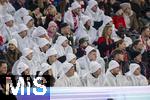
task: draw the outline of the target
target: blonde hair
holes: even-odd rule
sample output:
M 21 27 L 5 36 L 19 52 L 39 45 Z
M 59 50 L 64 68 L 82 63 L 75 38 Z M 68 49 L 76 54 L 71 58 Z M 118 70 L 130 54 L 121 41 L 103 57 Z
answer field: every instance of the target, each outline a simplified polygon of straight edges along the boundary
M 53 5 L 51 5 L 46 9 L 48 15 L 49 14 L 54 16 L 57 15 L 57 10 L 55 6 Z
M 104 27 L 102 34 L 103 37 L 106 37 L 107 34 L 106 34 L 109 28 L 112 28 L 112 25 L 108 24 Z
M 0 0 L 0 4 L 3 5 L 6 3 L 8 3 L 8 0 Z

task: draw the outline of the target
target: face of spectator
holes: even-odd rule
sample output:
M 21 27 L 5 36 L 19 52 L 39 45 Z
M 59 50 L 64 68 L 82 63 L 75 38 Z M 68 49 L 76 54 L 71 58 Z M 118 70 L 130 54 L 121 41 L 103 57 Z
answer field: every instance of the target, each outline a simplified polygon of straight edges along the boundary
M 51 33 L 56 33 L 57 31 L 57 27 L 55 26 L 50 26 L 49 28 L 48 26 L 48 31 L 53 32 Z
M 63 47 L 67 47 L 68 45 L 68 40 L 67 40 L 65 41 L 64 41 L 62 45 Z
M 98 6 L 99 5 L 96 5 L 91 8 L 91 9 L 93 12 L 97 12 Z
M 150 11 L 148 12 L 146 12 L 146 15 L 149 19 L 150 17 Z
M 144 32 L 144 33 L 146 37 L 150 37 L 150 28 L 146 28 Z
M 91 51 L 88 55 L 89 60 L 92 61 L 96 61 L 97 57 L 97 54 L 94 50 L 92 53 Z
M 120 71 L 119 67 L 115 68 L 110 71 L 114 74 L 112 75 L 118 75 Z
M 32 28 L 34 25 L 34 20 L 30 20 L 27 24 L 27 26 L 28 28 Z
M 134 75 L 139 76 L 137 75 L 141 75 L 140 74 L 141 69 L 139 68 L 138 68 L 134 71 Z
M 64 35 L 67 34 L 67 35 L 70 34 L 70 30 L 71 32 L 70 27 L 69 25 L 67 26 L 62 28 L 61 31 Z
M 140 54 L 134 58 L 135 61 L 139 63 L 142 62 L 142 55 Z
M 23 31 L 17 34 L 21 35 L 19 36 L 23 38 L 27 36 L 27 30 L 26 30 L 24 31 Z
M 75 70 L 74 67 L 70 67 L 72 68 L 66 73 L 68 77 L 69 75 L 70 77 L 74 75 Z
M 110 36 L 112 33 L 112 27 L 109 27 L 107 31 L 107 35 Z
M 119 49 L 124 50 L 125 50 L 126 46 L 125 42 L 121 43 L 123 44 L 119 44 Z
M 76 64 L 76 58 L 75 58 L 71 60 L 70 63 L 75 64 Z
M 37 13 L 37 15 L 41 13 L 40 10 L 40 8 L 36 8 L 34 11 L 36 15 Z
M 30 53 L 30 54 L 25 57 L 29 60 L 32 60 L 33 56 L 33 53 Z
M 13 51 L 16 49 L 15 45 L 13 44 L 9 44 L 9 47 L 8 48 Z
M 124 10 L 125 14 L 130 15 L 131 15 L 131 13 L 132 9 L 129 7 Z
M 57 60 L 57 55 L 52 55 L 50 56 L 49 57 L 49 61 L 53 63 L 54 62 Z
M 91 25 L 91 21 L 89 20 L 88 20 L 85 25 L 84 25 L 87 30 L 89 30 Z
M 80 15 L 81 13 L 81 8 L 76 8 L 78 9 L 74 9 L 73 11 L 76 15 Z
M 6 63 L 2 63 L 2 65 L 0 67 L 0 74 L 7 74 L 7 64 Z
M 136 50 L 141 51 L 143 48 L 143 43 L 141 42 L 139 42 L 135 47 Z
M 95 72 L 93 73 L 96 78 L 98 78 L 101 73 L 101 69 L 100 68 Z
M 25 75 L 30 75 L 30 69 L 28 67 L 24 72 Z
M 10 21 L 9 21 L 5 23 L 8 27 L 12 27 L 13 25 L 13 20 L 12 20 Z
M 120 61 L 124 61 L 124 55 L 122 54 L 118 54 L 118 58 Z
M 46 45 L 41 48 L 41 49 L 44 53 L 50 48 L 50 44 L 46 44 Z

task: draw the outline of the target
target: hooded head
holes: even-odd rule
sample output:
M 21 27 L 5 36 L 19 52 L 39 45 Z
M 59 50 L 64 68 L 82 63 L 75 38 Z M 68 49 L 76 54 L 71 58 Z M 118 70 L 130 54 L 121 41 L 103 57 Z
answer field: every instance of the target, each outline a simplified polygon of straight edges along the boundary
M 129 70 L 128 75 L 133 75 L 137 68 L 140 68 L 140 65 L 135 63 L 131 63 L 129 66 Z
M 34 19 L 30 16 L 24 16 L 23 19 L 25 25 L 27 25 L 29 22 L 30 21 Z
M 57 40 L 56 41 L 57 46 L 58 45 L 62 45 L 66 40 L 69 40 L 64 36 L 59 36 Z
M 97 61 L 92 61 L 90 64 L 90 73 L 95 73 L 99 68 L 100 70 L 101 66 Z
M 16 39 L 11 39 L 8 44 L 12 44 L 16 47 L 18 47 Z
M 87 46 L 85 50 L 86 51 L 86 55 L 89 59 L 91 61 L 95 61 L 97 58 L 97 52 L 95 48 L 90 46 Z
M 66 56 L 67 62 L 69 62 L 75 58 L 76 58 L 76 55 L 72 53 L 68 53 Z
M 43 27 L 39 26 L 33 31 L 32 36 L 35 37 L 39 37 L 45 34 L 47 35 L 48 33 L 47 32 Z
M 23 8 L 21 8 L 16 12 L 18 12 L 18 16 L 23 17 L 29 15 L 29 11 L 26 9 L 22 7 Z
M 26 70 L 29 69 L 29 66 L 22 62 L 19 62 L 17 66 L 17 74 L 20 75 Z
M 29 48 L 24 48 L 22 52 L 22 56 L 27 57 L 30 61 L 32 58 L 32 56 L 33 50 L 32 50 Z
M 113 70 L 116 69 L 118 70 L 114 70 L 116 71 L 112 74 L 119 74 L 119 70 L 120 72 L 119 68 L 120 66 L 118 62 L 114 60 L 111 60 L 109 63 L 107 71 L 107 73 L 109 73 Z
M 73 76 L 74 74 L 74 69 L 73 64 L 66 62 L 64 62 L 63 65 L 63 70 L 65 74 L 69 74 L 69 76 Z
M 88 16 L 82 16 L 81 19 L 81 21 L 83 25 L 86 29 L 91 27 L 91 18 Z
M 71 6 L 71 10 L 75 10 L 76 9 L 81 8 L 81 5 L 76 1 L 72 3 Z
M 52 68 L 49 64 L 45 63 L 42 63 L 41 67 L 41 71 L 40 71 L 39 75 L 42 75 L 47 71 Z M 51 72 L 50 74 L 52 74 Z
M 88 2 L 88 6 L 90 10 L 92 10 L 94 6 L 98 6 L 98 5 L 97 1 L 93 0 L 89 0 Z M 95 10 L 96 12 L 96 9 Z
M 6 22 L 10 21 L 14 21 L 14 17 L 12 15 L 8 14 L 6 14 L 3 19 L 5 24 Z

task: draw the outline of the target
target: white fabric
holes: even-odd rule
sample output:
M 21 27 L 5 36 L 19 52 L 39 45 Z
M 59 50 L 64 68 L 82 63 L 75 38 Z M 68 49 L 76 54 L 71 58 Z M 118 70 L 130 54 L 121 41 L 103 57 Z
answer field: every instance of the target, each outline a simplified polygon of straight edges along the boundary
M 102 74 L 98 76 L 100 77 L 96 78 L 91 75 L 91 73 L 89 73 L 84 76 L 82 81 L 84 86 L 91 87 L 100 87 L 104 86 L 104 82 L 105 76 Z
M 69 40 L 64 36 L 59 36 L 57 40 L 56 39 L 56 44 L 54 44 L 54 48 L 55 48 L 57 52 L 57 56 L 60 57 L 65 55 L 69 53 L 73 53 L 72 47 L 68 45 L 68 46 L 64 48 L 62 45 L 62 44 L 65 40 Z
M 40 48 L 44 47 L 46 45 L 51 43 L 46 39 L 44 38 L 39 38 L 38 40 L 38 44 Z
M 50 64 L 44 63 L 41 65 L 41 69 L 39 75 L 43 75 L 46 71 L 52 68 L 52 66 L 48 65 Z
M 63 69 L 64 73 L 67 73 L 73 66 L 73 64 L 66 62 L 64 62 L 63 65 Z
M 29 15 L 29 11 L 28 10 L 24 8 L 20 8 L 20 9 L 16 11 L 14 16 L 15 20 L 17 23 L 18 24 L 20 24 L 24 23 L 23 18 L 24 16 L 28 16 Z
M 65 12 L 64 17 L 64 22 L 70 25 L 71 29 L 75 29 L 74 22 L 74 20 L 73 15 L 71 10 L 67 10 L 69 11 Z M 77 26 L 79 26 L 79 16 L 75 16 L 77 17 L 75 18 L 77 21 Z
M 100 70 L 101 66 L 97 61 L 92 61 L 90 64 L 90 73 L 95 73 L 99 68 Z
M 111 70 L 116 68 L 120 66 L 118 62 L 114 60 L 111 60 L 109 63 L 108 67 L 109 67 L 107 70 L 107 72 L 110 72 Z
M 88 5 L 90 9 L 96 5 L 98 5 L 97 1 L 93 0 L 89 0 L 88 3 Z
M 97 30 L 96 29 L 91 26 L 93 25 L 91 25 L 89 30 L 86 29 L 84 25 L 89 19 L 91 22 L 92 22 L 90 17 L 86 16 L 82 16 L 81 19 L 79 26 L 76 31 L 75 33 L 76 35 L 76 39 L 79 40 L 82 38 L 87 38 L 89 43 L 91 44 L 95 41 L 97 41 L 98 37 Z
M 24 24 L 26 24 L 27 25 L 29 21 L 33 19 L 31 16 L 24 16 L 23 18 Z
M 18 27 L 18 33 L 22 32 L 29 29 L 27 27 L 25 24 L 19 24 Z
M 81 81 L 78 75 L 76 74 L 78 73 L 73 73 L 75 74 L 71 77 L 66 77 L 68 76 L 64 75 L 58 79 L 56 81 L 54 87 L 81 87 L 82 85 Z
M 12 44 L 16 46 L 14 47 L 19 47 L 17 46 L 17 42 L 16 39 L 11 39 L 8 44 Z
M 32 52 L 34 51 L 29 48 L 24 48 L 22 52 L 22 56 L 26 57 L 27 56 L 31 53 L 34 53 Z
M 81 5 L 76 1 L 72 3 L 71 6 L 71 10 L 78 9 L 76 8 L 81 8 Z
M 91 46 L 87 46 L 85 50 L 86 51 L 86 55 L 87 55 L 93 50 L 97 50 L 95 48 Z
M 72 53 L 68 53 L 66 56 L 67 63 L 68 62 L 69 62 L 75 58 L 76 58 L 76 55 Z
M 47 58 L 48 57 L 53 55 L 57 55 L 57 53 L 56 49 L 52 47 L 53 48 L 48 49 L 46 53 Z
M 20 74 L 25 71 L 25 70 L 29 68 L 29 66 L 22 62 L 21 62 L 17 65 L 17 69 L 18 75 L 22 75 Z
M 49 34 L 47 32 L 43 27 L 39 26 L 33 31 L 32 36 L 34 37 L 38 37 L 45 34 Z
M 10 21 L 14 21 L 14 17 L 12 15 L 8 14 L 6 14 L 3 19 L 5 24 L 6 22 Z
M 126 73 L 126 75 L 129 81 L 131 86 L 147 86 L 148 85 L 148 81 L 145 76 L 141 75 L 143 74 L 137 75 L 139 76 L 134 75 L 135 70 L 138 68 L 140 68 L 140 65 L 135 63 L 131 63 L 129 67 L 129 72 Z
M 95 0 L 90 0 L 88 3 L 88 5 L 85 11 L 86 16 L 87 14 L 92 20 L 94 24 L 94 21 L 100 22 L 99 21 L 105 20 L 104 17 L 105 17 L 104 12 L 105 11 L 103 11 L 98 8 L 97 7 L 97 12 L 96 13 L 91 10 L 92 7 L 94 7 L 92 6 L 96 4 Z M 93 25 L 93 24 L 92 23 L 92 25 Z

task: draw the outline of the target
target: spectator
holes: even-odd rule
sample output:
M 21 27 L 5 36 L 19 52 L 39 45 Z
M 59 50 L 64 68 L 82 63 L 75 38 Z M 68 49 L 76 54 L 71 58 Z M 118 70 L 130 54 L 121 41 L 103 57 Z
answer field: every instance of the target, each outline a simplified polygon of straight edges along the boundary
M 0 76 L 3 75 L 7 75 L 8 67 L 6 61 L 0 60 Z

